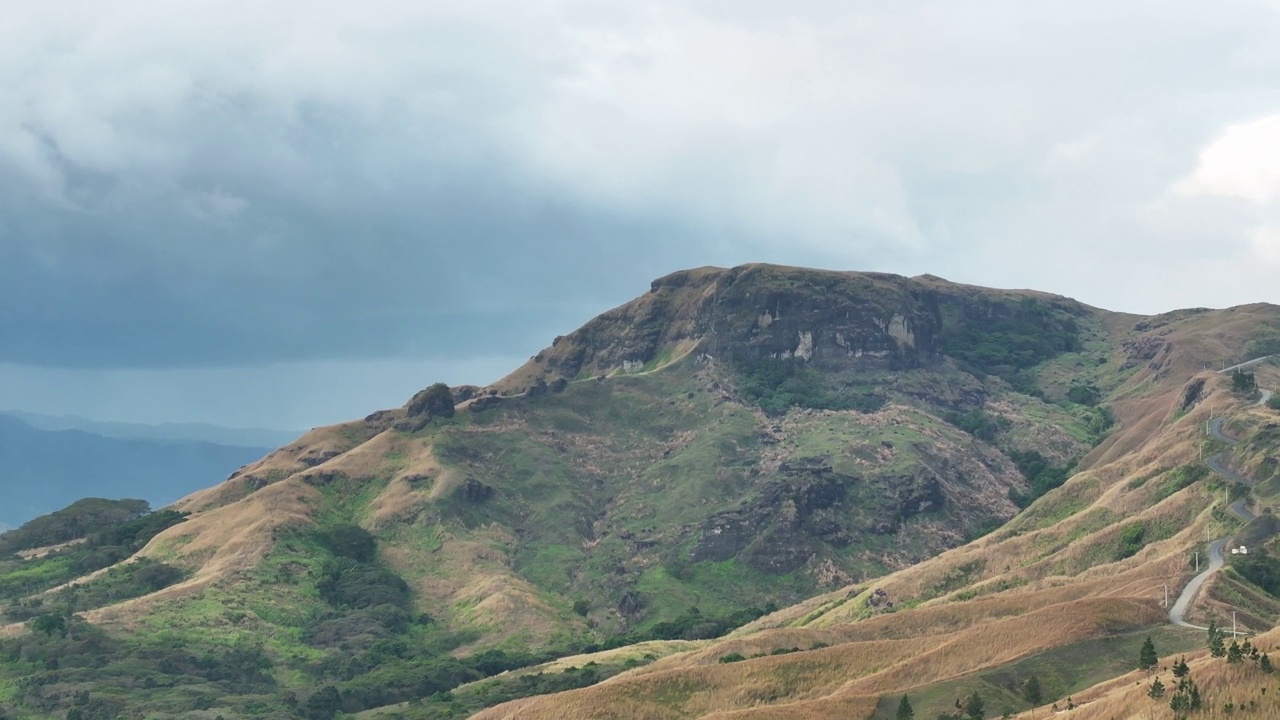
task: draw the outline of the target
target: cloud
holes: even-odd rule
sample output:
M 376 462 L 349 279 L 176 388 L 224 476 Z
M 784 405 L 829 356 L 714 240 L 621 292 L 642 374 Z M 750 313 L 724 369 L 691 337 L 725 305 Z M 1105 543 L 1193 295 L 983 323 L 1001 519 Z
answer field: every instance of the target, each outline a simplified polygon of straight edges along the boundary
M 1280 199 L 1280 113 L 1247 122 L 1228 126 L 1221 135 L 1199 153 L 1198 165 L 1193 173 L 1175 186 L 1175 191 L 1184 195 L 1213 195 L 1242 198 L 1258 205 Z
M 525 354 L 608 306 L 643 292 L 651 278 L 684 266 L 761 261 L 936 274 L 976 283 L 1040 287 L 1120 309 L 1146 311 L 1267 299 L 1274 286 L 1275 107 L 1280 21 L 1274 8 L 1252 3 L 1060 2 L 745 3 L 409 2 L 405 0 L 151 3 L 58 1 L 10 7 L 0 34 L 0 331 L 0 360 L 34 366 L 177 367 Z

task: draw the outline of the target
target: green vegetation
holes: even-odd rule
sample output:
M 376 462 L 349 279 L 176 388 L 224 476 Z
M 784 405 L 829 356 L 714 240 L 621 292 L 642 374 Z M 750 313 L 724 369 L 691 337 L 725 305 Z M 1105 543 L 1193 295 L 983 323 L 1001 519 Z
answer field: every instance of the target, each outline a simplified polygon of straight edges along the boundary
M 1274 331 L 1270 331 L 1252 339 L 1246 345 L 1245 353 L 1248 358 L 1254 358 L 1272 355 L 1280 355 L 1280 334 Z
M 1062 353 L 1081 350 L 1080 330 L 1077 320 L 1065 312 L 1033 298 L 1023 298 L 1018 300 L 994 300 L 974 303 L 963 307 L 954 321 L 945 323 L 939 342 L 941 351 L 959 361 L 963 368 L 981 377 L 987 374 L 999 375 L 1024 392 L 1035 387 L 1021 372 Z
M 1009 496 L 1011 500 L 1021 508 L 1025 508 L 1037 499 L 1065 483 L 1073 471 L 1071 466 L 1055 467 L 1037 451 L 1008 451 L 1009 456 L 1030 484 L 1030 492 L 1022 493 L 1011 490 Z
M 1067 399 L 1071 402 L 1082 405 L 1091 406 L 1098 405 L 1103 395 L 1096 385 L 1091 383 L 1082 385 L 1074 385 L 1067 391 Z
M 1153 503 L 1161 501 L 1209 476 L 1210 472 L 1205 465 L 1198 463 L 1181 466 L 1167 473 L 1157 487 L 1153 490 L 1151 499 Z
M 781 414 L 794 407 L 833 410 L 855 410 L 865 412 L 873 412 L 883 407 L 886 398 L 874 391 L 832 387 L 823 373 L 808 367 L 799 359 L 764 358 L 752 361 L 741 360 L 735 363 L 741 390 L 745 397 L 770 414 Z
M 0 555 L 8 555 L 19 551 L 44 547 L 83 539 L 94 533 L 140 518 L 150 512 L 150 506 L 146 501 L 133 499 L 111 500 L 96 498 L 86 498 L 77 501 L 64 509 L 36 518 L 13 530 L 0 534 Z
M 1125 527 L 1120 536 L 1117 548 L 1114 555 L 1114 560 L 1120 560 L 1133 556 L 1146 545 L 1146 526 L 1140 522 L 1135 522 Z
M 895 720 L 913 720 L 915 714 L 907 695 L 903 695 L 897 709 L 895 716 Z
M 1255 391 L 1257 387 L 1255 374 L 1251 372 L 1247 372 L 1237 369 L 1232 372 L 1231 377 L 1233 390 L 1240 393 L 1250 393 Z
M 80 542 L 59 548 L 41 556 L 25 560 L 15 556 L 0 562 L 0 600 L 16 600 L 57 586 L 83 575 L 112 565 L 134 554 L 153 537 L 165 529 L 183 521 L 183 514 L 170 510 L 140 515 L 137 510 L 147 507 L 143 501 L 128 501 L 128 507 L 94 505 L 93 512 L 86 514 L 81 512 L 86 507 L 78 503 L 67 509 L 77 508 L 75 512 L 60 511 L 61 515 L 53 522 L 46 515 L 0 537 L 7 538 L 16 533 L 18 539 L 12 541 L 20 545 L 70 534 L 78 535 Z M 144 577 L 144 584 L 151 584 L 157 579 L 152 570 L 138 569 Z M 117 592 L 129 593 L 124 587 L 133 583 L 126 582 L 98 598 L 108 597 Z M 27 528 L 36 523 L 34 532 Z
M 966 413 L 952 412 L 945 413 L 943 417 L 947 422 L 979 439 L 992 444 L 1000 432 L 1007 429 L 1010 425 L 1009 421 L 1002 417 L 993 417 L 980 408 L 976 408 Z
M 1159 657 L 1157 653 L 1151 637 L 1147 636 L 1139 652 L 1137 666 L 1139 670 L 1149 671 L 1157 665 L 1159 661 Z
M 1231 556 L 1231 568 L 1241 575 L 1249 582 L 1274 597 L 1280 598 L 1280 560 L 1258 551 L 1246 556 Z
M 1267 407 L 1274 410 L 1280 410 L 1280 394 L 1273 394 L 1271 398 L 1268 399 L 1267 403 Z
M 152 593 L 179 582 L 188 575 L 182 569 L 146 558 L 140 558 L 132 562 L 111 568 L 107 573 L 85 583 L 74 584 L 49 595 L 31 597 L 15 601 L 3 611 L 5 619 L 11 622 L 19 622 L 51 612 L 75 612 L 93 609 Z

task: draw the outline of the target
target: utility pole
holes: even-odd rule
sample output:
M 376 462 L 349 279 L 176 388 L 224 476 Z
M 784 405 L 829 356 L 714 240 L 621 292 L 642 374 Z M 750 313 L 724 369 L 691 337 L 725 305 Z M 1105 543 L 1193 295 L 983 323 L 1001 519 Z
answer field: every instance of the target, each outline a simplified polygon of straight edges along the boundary
M 1232 629 L 1233 641 L 1237 635 L 1236 622 L 1236 611 L 1233 610 L 1232 614 L 1233 622 L 1233 631 Z
M 1168 586 L 1166 583 L 1164 586 L 1164 602 L 1162 607 L 1167 608 L 1169 603 L 1168 596 Z
M 1195 552 L 1195 570 L 1198 575 L 1199 571 L 1198 550 L 1196 551 Z

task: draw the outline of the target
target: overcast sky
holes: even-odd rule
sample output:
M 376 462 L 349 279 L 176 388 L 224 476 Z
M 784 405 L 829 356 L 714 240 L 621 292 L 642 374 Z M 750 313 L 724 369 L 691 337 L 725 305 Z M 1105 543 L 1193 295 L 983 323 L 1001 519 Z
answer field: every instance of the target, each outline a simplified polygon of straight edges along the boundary
M 0 407 L 152 423 L 171 419 L 303 429 L 395 405 L 432 381 L 486 383 L 601 311 L 646 291 L 652 278 L 683 267 L 760 261 L 943 276 L 957 281 L 1055 291 L 1107 308 L 1140 312 L 1280 299 L 1280 2 L 1170 0 L 771 2 L 761 0 L 441 2 L 430 0 L 184 0 L 0 2 Z

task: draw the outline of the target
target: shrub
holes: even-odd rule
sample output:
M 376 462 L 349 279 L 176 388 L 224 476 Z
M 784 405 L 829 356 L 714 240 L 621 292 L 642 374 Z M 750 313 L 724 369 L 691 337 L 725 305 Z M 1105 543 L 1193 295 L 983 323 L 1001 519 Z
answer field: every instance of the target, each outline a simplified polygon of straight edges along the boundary
M 989 443 L 994 441 L 999 432 L 1009 427 L 1010 423 L 1005 417 L 993 417 L 980 408 L 976 408 L 966 413 L 950 412 L 945 414 L 943 419 L 949 423 L 981 440 Z
M 1128 526 L 1122 531 L 1115 557 L 1116 561 L 1133 556 L 1145 546 L 1145 526 L 1141 523 L 1135 523 Z

